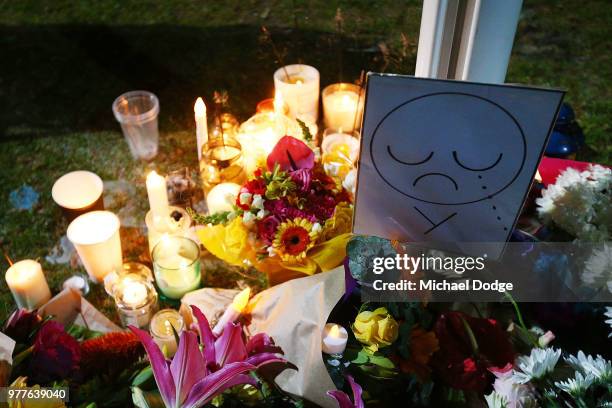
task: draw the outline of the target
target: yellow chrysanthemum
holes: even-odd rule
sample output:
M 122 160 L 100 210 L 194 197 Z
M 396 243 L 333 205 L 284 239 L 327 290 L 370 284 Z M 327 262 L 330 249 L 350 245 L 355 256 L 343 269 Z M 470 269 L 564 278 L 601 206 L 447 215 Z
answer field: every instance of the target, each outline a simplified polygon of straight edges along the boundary
M 303 218 L 297 218 L 282 223 L 278 228 L 275 238 L 273 242 L 273 246 L 277 253 L 283 261 L 290 262 L 300 261 L 305 258 L 307 251 L 313 247 L 320 232 L 315 230 L 313 224 L 309 221 Z

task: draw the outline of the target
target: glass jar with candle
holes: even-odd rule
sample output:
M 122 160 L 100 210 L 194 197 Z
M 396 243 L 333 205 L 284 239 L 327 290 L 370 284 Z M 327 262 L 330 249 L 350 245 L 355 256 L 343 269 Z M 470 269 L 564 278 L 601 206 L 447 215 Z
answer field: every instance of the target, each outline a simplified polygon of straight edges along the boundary
M 337 177 L 342 181 L 352 169 L 359 158 L 360 146 L 357 132 L 347 133 L 340 129 L 329 128 L 324 130 L 321 146 L 322 158 L 322 162 L 327 173 L 333 177 Z
M 154 315 L 150 325 L 150 332 L 154 340 L 162 351 L 165 347 L 165 352 L 168 357 L 172 357 L 176 353 L 177 345 L 174 330 L 179 335 L 184 329 L 184 321 L 181 315 L 176 310 L 170 309 L 162 309 Z
M 292 64 L 280 68 L 273 74 L 276 95 L 279 95 L 289 108 L 289 116 L 292 118 L 299 118 L 308 124 L 317 122 L 318 118 L 318 112 L 320 88 L 319 86 L 320 78 L 319 71 L 314 67 L 302 64 Z
M 154 216 L 152 211 L 148 211 L 145 217 L 145 223 L 147 227 L 147 234 L 149 247 L 149 251 L 152 252 L 154 247 L 158 243 L 162 236 L 188 236 L 192 220 L 188 213 L 182 208 L 173 206 L 169 206 L 169 214 L 161 218 L 157 218 Z
M 246 176 L 243 168 L 242 149 L 241 144 L 233 138 L 219 137 L 210 140 L 202 147 L 202 159 L 200 163 L 201 175 L 204 190 L 207 192 L 213 187 L 218 184 L 226 182 L 231 182 L 241 184 L 245 181 Z
M 152 256 L 155 278 L 156 283 L 162 294 L 171 299 L 180 299 L 183 295 L 196 289 L 200 286 L 201 281 L 200 250 L 199 245 L 194 241 L 185 237 L 163 235 L 152 251 Z
M 116 279 L 112 284 L 110 288 L 111 295 L 113 296 L 120 319 L 124 327 L 131 325 L 141 328 L 146 328 L 158 308 L 157 297 L 157 293 L 152 283 L 152 274 L 149 268 L 144 265 L 137 263 L 127 263 L 123 265 L 123 270 L 118 274 Z
M 364 91 L 362 88 L 354 84 L 346 83 L 338 83 L 327 86 L 322 92 L 322 96 L 324 115 L 324 122 L 326 127 L 331 128 L 341 129 L 346 132 L 351 133 L 360 128 L 365 98 Z

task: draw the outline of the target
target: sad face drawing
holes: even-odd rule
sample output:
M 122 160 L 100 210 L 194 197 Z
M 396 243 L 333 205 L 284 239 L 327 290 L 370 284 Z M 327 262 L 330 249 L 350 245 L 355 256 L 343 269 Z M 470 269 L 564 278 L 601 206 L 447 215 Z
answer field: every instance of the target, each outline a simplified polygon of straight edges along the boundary
M 494 102 L 482 97 L 461 93 L 448 92 L 425 95 L 406 101 L 386 114 L 375 128 L 369 147 L 373 165 L 377 173 L 386 184 L 398 192 L 417 201 L 413 209 L 430 223 L 432 227 L 422 233 L 427 234 L 461 213 L 461 208 L 487 200 L 492 200 L 512 184 L 520 174 L 526 159 L 526 142 L 524 133 L 517 121 L 508 111 Z M 439 219 L 431 218 L 427 211 L 433 207 L 448 207 L 447 215 Z M 448 111 L 447 106 L 461 106 L 462 109 Z

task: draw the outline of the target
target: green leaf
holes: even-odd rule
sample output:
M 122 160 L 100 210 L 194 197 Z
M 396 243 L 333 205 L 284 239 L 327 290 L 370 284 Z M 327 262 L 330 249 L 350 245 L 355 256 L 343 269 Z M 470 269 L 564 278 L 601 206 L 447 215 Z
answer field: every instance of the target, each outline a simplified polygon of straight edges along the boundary
M 376 354 L 369 357 L 369 361 L 373 364 L 383 368 L 391 369 L 395 368 L 395 366 L 391 360 L 383 356 L 377 355 Z
M 132 387 L 132 400 L 135 406 L 139 408 L 166 408 L 164 403 L 158 390 L 152 391 L 144 391 L 138 387 Z
M 307 125 L 302 120 L 298 119 L 296 119 L 302 131 L 304 140 L 308 142 L 312 140 L 313 138 Z
M 151 366 L 147 366 L 137 373 L 132 382 L 132 386 L 148 389 L 148 385 L 152 383 L 154 384 L 154 379 L 152 370 Z
M 370 358 L 370 357 L 366 351 L 364 350 L 362 350 L 358 352 L 356 358 L 351 361 L 352 363 L 357 364 L 364 364 L 368 362 Z

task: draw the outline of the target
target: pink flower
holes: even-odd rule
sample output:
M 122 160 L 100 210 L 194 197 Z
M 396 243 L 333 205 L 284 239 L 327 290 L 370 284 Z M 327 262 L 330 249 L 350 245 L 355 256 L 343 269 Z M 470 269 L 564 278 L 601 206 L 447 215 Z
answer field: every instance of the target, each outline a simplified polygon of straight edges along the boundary
M 300 169 L 290 173 L 290 177 L 296 184 L 298 188 L 301 192 L 307 192 L 310 188 L 312 178 L 310 169 Z
M 279 218 L 275 215 L 271 215 L 266 217 L 257 223 L 258 233 L 262 240 L 268 245 L 270 245 L 274 239 L 277 229 L 281 222 Z
M 301 169 L 312 169 L 314 166 L 314 153 L 305 143 L 300 140 L 290 136 L 283 136 L 277 143 L 267 158 L 267 164 L 268 170 L 273 171 L 276 164 L 279 165 L 281 170 L 289 172 Z
M 354 381 L 353 377 L 347 374 L 347 379 L 350 385 L 353 395 L 353 402 L 347 394 L 342 391 L 336 390 L 331 391 L 327 391 L 327 395 L 335 399 L 339 407 L 340 408 L 366 408 L 362 398 L 362 390 L 361 386 Z
M 75 374 L 79 367 L 80 357 L 80 349 L 78 341 L 65 332 L 63 325 L 54 321 L 49 321 L 42 326 L 38 333 L 34 342 L 30 370 L 33 383 L 46 383 L 56 380 L 66 379 L 71 377 Z
M 489 368 L 489 371 L 495 375 L 495 380 L 493 386 L 495 392 L 504 397 L 507 403 L 506 408 L 520 408 L 526 406 L 531 406 L 536 403 L 532 386 L 527 384 L 522 384 L 516 383 L 512 380 L 513 368 L 512 364 L 509 363 L 502 368 Z

